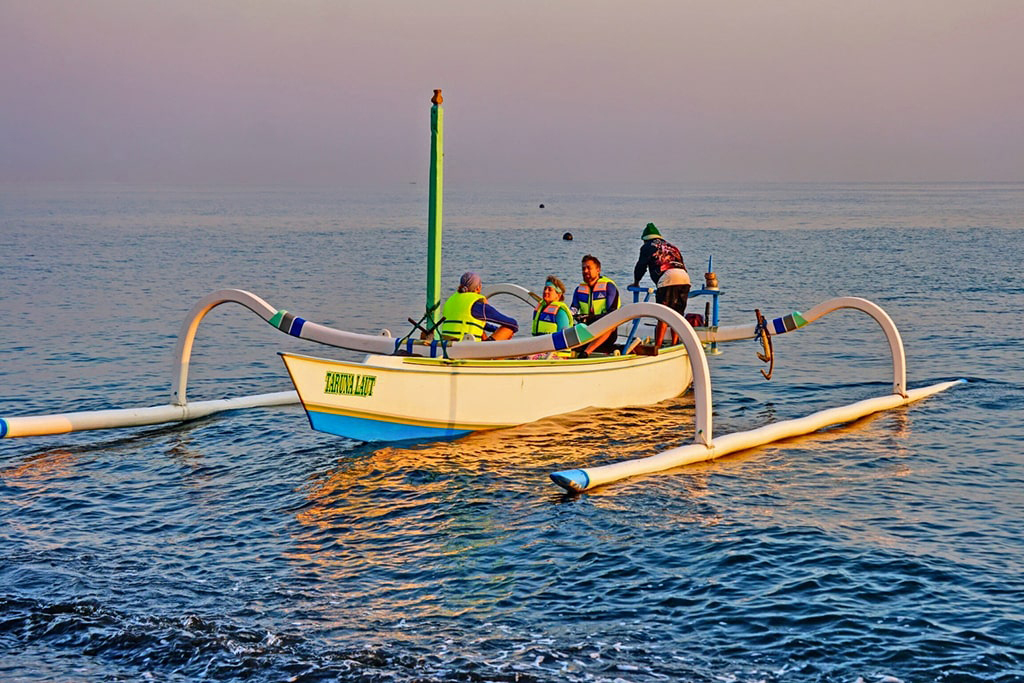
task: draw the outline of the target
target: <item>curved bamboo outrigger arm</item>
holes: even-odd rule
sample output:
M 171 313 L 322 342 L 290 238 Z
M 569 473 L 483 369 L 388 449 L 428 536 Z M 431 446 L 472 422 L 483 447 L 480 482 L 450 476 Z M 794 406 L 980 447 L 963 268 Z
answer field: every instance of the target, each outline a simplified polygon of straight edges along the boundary
M 775 441 L 816 431 L 832 425 L 850 422 L 870 414 L 904 405 L 928 397 L 965 381 L 959 380 L 949 381 L 907 391 L 906 386 L 906 361 L 901 337 L 894 323 L 885 311 L 871 301 L 855 297 L 840 297 L 822 302 L 803 315 L 796 312 L 769 322 L 779 334 L 798 329 L 836 310 L 847 308 L 863 311 L 875 319 L 883 329 L 890 347 L 893 363 L 893 393 L 814 413 L 805 417 L 768 424 L 752 430 L 730 434 L 711 440 L 711 405 L 710 392 L 706 397 L 697 390 L 697 375 L 703 364 L 697 362 L 692 351 L 687 347 L 694 373 L 695 407 L 695 438 L 693 443 L 646 457 L 595 467 L 561 471 L 549 474 L 553 482 L 570 492 L 580 492 L 605 484 L 635 476 L 659 472 L 694 463 L 713 459 Z M 726 341 L 752 338 L 756 332 L 757 324 L 718 329 L 714 341 Z M 697 353 L 704 359 L 702 347 Z
M 489 298 L 498 294 L 504 294 L 513 296 L 532 306 L 536 305 L 543 297 L 519 285 L 508 283 L 501 283 L 486 288 L 485 296 Z
M 868 300 L 857 297 L 837 297 L 818 304 L 805 313 L 794 312 L 772 320 L 767 323 L 772 334 L 777 335 L 793 331 L 818 320 L 830 313 L 840 309 L 852 309 L 861 311 L 872 317 L 883 330 L 890 348 L 893 364 L 893 392 L 906 397 L 906 358 L 901 336 L 895 324 L 887 313 L 878 305 Z M 724 342 L 755 338 L 757 323 L 744 325 L 721 327 L 714 331 L 702 331 L 698 333 L 704 342 Z
M 187 381 L 192 349 L 197 330 L 204 317 L 214 308 L 225 303 L 237 303 L 247 308 L 281 331 L 296 337 L 335 347 L 368 353 L 391 354 L 396 351 L 396 340 L 387 336 L 354 333 L 333 329 L 317 323 L 313 323 L 280 309 L 276 309 L 260 297 L 248 291 L 237 289 L 225 289 L 213 292 L 199 300 L 189 311 L 179 331 L 173 358 L 173 380 L 171 401 L 173 405 L 185 405 L 187 401 Z M 525 288 L 512 284 L 498 284 L 488 290 L 488 295 L 501 294 L 512 295 L 532 305 L 539 297 Z M 437 344 L 425 343 L 408 339 L 410 351 L 418 351 L 425 355 L 436 355 Z M 528 353 L 532 351 L 512 353 Z
M 282 309 L 275 309 L 257 295 L 238 289 L 227 289 L 216 291 L 204 297 L 191 308 L 180 329 L 174 353 L 174 364 L 172 394 L 172 403 L 176 405 L 186 405 L 187 379 L 192 348 L 196 332 L 202 320 L 209 311 L 223 303 L 238 303 L 249 309 L 281 331 L 296 337 L 341 348 L 372 353 L 391 354 L 395 349 L 395 340 L 389 337 L 347 332 L 309 322 Z
M 276 312 L 270 305 L 261 298 L 243 290 L 228 289 L 216 291 L 204 297 L 191 308 L 180 329 L 174 352 L 174 372 L 173 372 L 171 401 L 173 405 L 185 405 L 187 380 L 193 343 L 200 323 L 207 313 L 218 305 L 229 302 L 234 302 L 242 304 L 269 322 Z

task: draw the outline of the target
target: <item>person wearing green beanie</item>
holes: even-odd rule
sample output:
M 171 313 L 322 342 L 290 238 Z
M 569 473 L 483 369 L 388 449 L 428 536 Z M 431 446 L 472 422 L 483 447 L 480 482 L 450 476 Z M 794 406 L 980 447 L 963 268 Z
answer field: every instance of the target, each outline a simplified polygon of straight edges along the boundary
M 642 244 L 637 262 L 634 268 L 633 286 L 638 286 L 646 270 L 657 287 L 656 302 L 665 305 L 683 315 L 685 313 L 691 282 L 679 249 L 664 239 L 656 225 L 652 222 L 646 225 L 641 234 Z M 666 323 L 659 321 L 656 326 L 654 344 L 656 349 L 661 347 L 668 327 Z M 673 329 L 671 345 L 679 344 L 678 335 Z
M 654 223 L 648 223 L 644 229 L 642 233 L 641 240 L 647 241 L 656 238 L 661 238 L 662 236 L 660 232 Z

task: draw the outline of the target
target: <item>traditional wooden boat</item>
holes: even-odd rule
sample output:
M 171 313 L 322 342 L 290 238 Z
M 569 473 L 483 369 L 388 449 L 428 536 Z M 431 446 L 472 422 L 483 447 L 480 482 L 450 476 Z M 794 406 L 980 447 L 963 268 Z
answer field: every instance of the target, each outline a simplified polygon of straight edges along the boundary
M 370 355 L 361 364 L 281 353 L 313 429 L 364 441 L 451 438 L 477 431 L 513 426 L 589 407 L 609 408 L 656 403 L 683 393 L 693 380 L 685 348 L 678 346 L 656 356 L 626 355 L 576 359 L 477 360 Z
M 652 404 L 684 393 L 693 380 L 689 352 L 684 343 L 651 355 L 632 353 L 576 358 L 562 357 L 558 352 L 582 345 L 626 323 L 634 323 L 621 348 L 637 348 L 637 323 L 646 316 L 664 317 L 678 326 L 684 319 L 672 311 L 650 303 L 630 303 L 591 325 L 579 324 L 552 334 L 499 341 L 424 341 L 409 335 L 397 340 L 386 336 L 354 335 L 311 324 L 280 311 L 272 314 L 267 304 L 261 314 L 297 336 L 370 354 L 358 362 L 280 353 L 313 429 L 364 441 L 451 438 L 477 431 L 513 426 L 590 407 L 612 408 Z M 488 299 L 500 293 L 531 303 L 540 297 L 521 287 L 507 283 L 489 288 Z M 261 300 L 248 293 L 227 290 L 210 300 L 236 300 L 259 312 Z M 711 296 L 717 305 L 718 289 L 697 291 Z

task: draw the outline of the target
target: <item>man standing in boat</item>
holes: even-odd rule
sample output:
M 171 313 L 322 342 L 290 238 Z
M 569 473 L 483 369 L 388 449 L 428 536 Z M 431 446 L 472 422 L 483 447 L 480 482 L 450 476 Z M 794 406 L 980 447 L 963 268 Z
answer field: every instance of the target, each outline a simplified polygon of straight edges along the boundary
M 476 273 L 467 272 L 462 275 L 457 291 L 446 300 L 442 310 L 444 320 L 441 325 L 441 334 L 443 338 L 456 341 L 465 339 L 480 340 L 505 340 L 511 338 L 518 330 L 517 320 L 503 314 L 488 303 L 486 298 L 481 294 L 482 284 L 481 278 Z
M 618 289 L 612 280 L 601 275 L 601 263 L 595 256 L 588 254 L 582 257 L 581 265 L 583 281 L 575 290 L 570 308 L 578 321 L 588 324 L 592 323 L 620 307 L 620 301 Z M 595 339 L 578 353 L 578 357 L 586 357 L 595 352 L 610 353 L 614 351 L 617 338 L 617 328 L 613 328 Z
M 690 278 L 686 270 L 680 250 L 663 238 L 655 224 L 648 223 L 641 234 L 643 242 L 634 271 L 633 286 L 637 287 L 645 272 L 648 271 L 652 280 L 657 285 L 656 302 L 667 306 L 684 316 L 691 284 Z M 660 348 L 668 328 L 667 324 L 659 320 L 656 325 L 654 345 L 655 349 Z M 679 343 L 678 334 L 672 330 L 672 346 Z

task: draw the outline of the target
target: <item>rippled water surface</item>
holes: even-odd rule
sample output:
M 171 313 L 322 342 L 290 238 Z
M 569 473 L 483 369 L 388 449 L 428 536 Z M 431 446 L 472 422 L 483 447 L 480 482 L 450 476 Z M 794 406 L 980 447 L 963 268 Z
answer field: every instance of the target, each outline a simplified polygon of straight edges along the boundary
M 297 405 L 235 412 L 181 425 L 0 440 L 0 681 L 511 681 L 884 682 L 1024 681 L 1024 341 L 1019 256 L 1024 253 L 1024 185 L 799 185 L 618 188 L 614 191 L 449 191 L 445 206 L 444 288 L 451 289 L 464 269 L 538 289 L 549 272 L 575 283 L 580 255 L 592 251 L 622 286 L 630 281 L 642 226 L 652 219 L 682 250 L 692 273 L 702 273 L 711 254 L 722 288 L 723 324 L 751 323 L 755 307 L 774 317 L 841 295 L 864 296 L 886 308 L 902 332 L 911 388 L 962 377 L 967 383 L 916 404 L 820 433 L 570 497 L 548 481 L 549 472 L 647 455 L 692 441 L 693 403 L 690 393 L 650 408 L 591 410 L 450 442 L 397 446 L 367 445 L 313 432 Z M 403 333 L 424 306 L 426 197 L 421 184 L 370 194 L 330 190 L 2 187 L 0 202 L 0 417 L 168 403 L 171 356 L 179 327 L 193 303 L 216 288 L 238 287 L 311 320 L 354 331 Z M 892 368 L 884 337 L 869 317 L 848 310 L 776 340 L 775 376 L 765 383 L 753 342 L 732 343 L 711 359 L 715 432 L 722 435 L 888 392 Z M 200 326 L 189 383 L 192 400 L 290 389 L 278 350 L 331 355 L 334 351 L 284 336 L 241 307 L 220 306 Z M 498 300 L 521 320 L 528 312 Z

